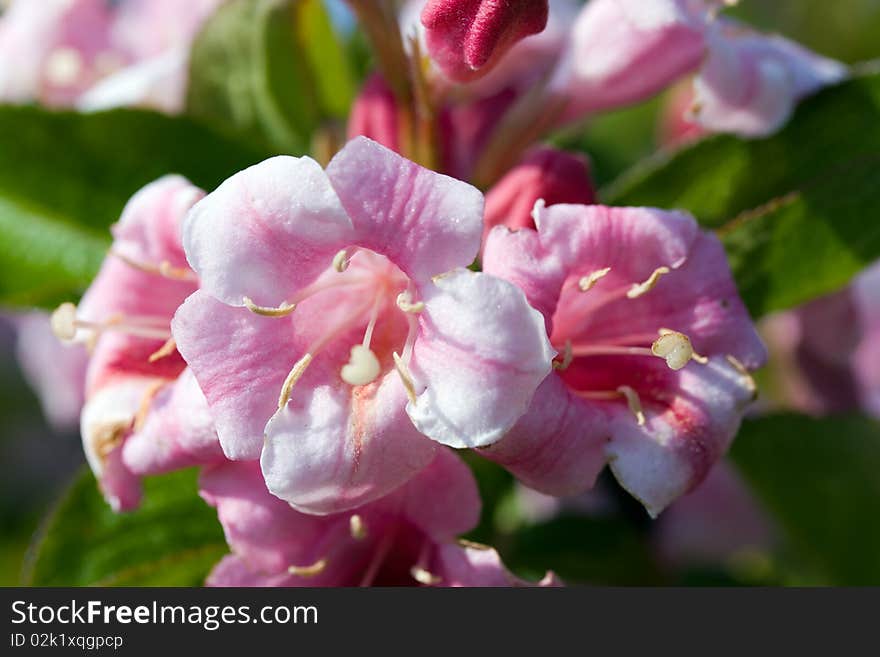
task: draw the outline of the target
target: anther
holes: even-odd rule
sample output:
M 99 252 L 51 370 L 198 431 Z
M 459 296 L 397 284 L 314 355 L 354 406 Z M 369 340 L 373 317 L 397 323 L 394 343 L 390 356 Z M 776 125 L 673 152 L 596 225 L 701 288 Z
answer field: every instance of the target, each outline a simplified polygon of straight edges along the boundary
M 279 397 L 278 406 L 279 410 L 285 407 L 290 398 L 291 391 L 294 386 L 301 377 L 313 359 L 313 354 L 307 353 L 296 362 L 284 381 Z
M 348 269 L 350 262 L 347 250 L 341 249 L 334 257 L 332 261 L 332 266 L 335 271 L 341 273 Z
M 465 539 L 458 539 L 458 543 L 461 547 L 484 551 L 488 551 L 494 549 L 489 546 L 484 544 L 472 541 Z
M 654 270 L 653 272 L 647 280 L 641 283 L 633 284 L 626 296 L 630 299 L 636 299 L 646 294 L 654 288 L 661 277 L 662 276 L 667 274 L 671 271 L 668 267 L 662 266 Z
M 77 308 L 75 304 L 68 302 L 60 305 L 51 315 L 50 322 L 53 333 L 60 340 L 67 342 L 74 340 L 77 330 L 77 321 L 76 316 Z
M 260 306 L 254 303 L 250 297 L 243 297 L 243 303 L 246 308 L 253 313 L 262 316 L 278 318 L 287 316 L 295 310 L 297 304 L 292 304 L 285 302 L 276 307 L 270 307 Z
M 757 396 L 757 386 L 751 374 L 741 361 L 732 355 L 727 355 L 726 359 L 743 378 L 752 395 Z
M 395 367 L 411 403 L 416 404 L 417 402 L 417 397 L 414 382 L 406 364 L 400 356 L 394 351 L 393 356 Z
M 327 563 L 327 558 L 322 558 L 312 564 L 305 566 L 298 566 L 292 565 L 288 567 L 288 572 L 289 574 L 301 577 L 313 577 L 319 575 L 326 569 Z
M 367 530 L 366 525 L 360 515 L 355 514 L 350 517 L 350 533 L 353 539 L 360 541 L 367 537 Z
M 585 292 L 589 291 L 601 279 L 611 272 L 611 267 L 606 267 L 595 271 L 588 275 L 581 278 L 578 283 L 580 291 Z
M 635 415 L 638 425 L 642 426 L 646 423 L 646 419 L 642 407 L 639 395 L 634 389 L 629 386 L 620 386 L 616 390 L 625 397 L 630 411 Z
M 428 586 L 437 584 L 441 582 L 442 578 L 432 573 L 426 569 L 420 566 L 413 566 L 410 570 L 410 574 L 415 580 L 421 584 Z
M 161 347 L 149 356 L 148 361 L 149 363 L 153 363 L 163 358 L 170 356 L 176 351 L 177 347 L 176 342 L 173 337 L 167 340 Z
M 554 369 L 561 371 L 566 370 L 571 364 L 574 357 L 572 344 L 571 340 L 566 340 L 564 348 L 562 360 L 560 361 L 554 360 L 553 365 Z
M 397 297 L 396 303 L 400 310 L 407 313 L 417 314 L 423 311 L 425 307 L 424 302 L 413 302 L 409 291 L 405 291 L 400 293 Z
M 381 366 L 378 359 L 373 351 L 368 347 L 362 344 L 352 346 L 351 350 L 349 362 L 343 366 L 340 372 L 341 379 L 347 383 L 353 386 L 367 385 L 375 380 L 381 372 Z

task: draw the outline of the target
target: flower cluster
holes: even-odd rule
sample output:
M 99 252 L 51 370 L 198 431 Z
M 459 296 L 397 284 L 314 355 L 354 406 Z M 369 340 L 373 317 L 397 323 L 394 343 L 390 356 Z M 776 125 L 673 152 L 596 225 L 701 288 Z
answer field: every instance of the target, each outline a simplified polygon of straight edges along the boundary
M 54 334 L 67 341 L 87 344 L 90 354 L 80 426 L 87 455 L 107 500 L 120 511 L 137 505 L 142 476 L 190 466 L 202 466 L 201 496 L 216 508 L 232 553 L 215 567 L 209 585 L 520 585 L 491 547 L 454 541 L 477 524 L 481 500 L 469 469 L 453 450 L 468 450 L 503 467 L 530 488 L 558 497 L 589 490 L 605 465 L 652 516 L 701 483 L 727 450 L 757 389 L 749 373 L 763 364 L 767 354 L 735 287 L 720 241 L 684 211 L 600 206 L 586 158 L 536 144 L 551 130 L 648 97 L 687 75 L 696 75 L 692 114 L 707 129 L 756 136 L 776 130 L 799 98 L 845 75 L 844 68 L 781 38 L 761 35 L 720 15 L 721 3 L 700 0 L 414 0 L 396 14 L 393 3 L 350 0 L 368 35 L 385 35 L 376 47 L 380 70 L 367 81 L 348 120 L 350 139 L 324 167 L 311 157 L 274 156 L 225 180 L 207 194 L 179 176 L 167 176 L 138 191 L 114 228 L 114 246 L 80 305 L 64 304 L 51 316 Z M 218 2 L 200 2 L 183 26 L 162 13 L 166 2 L 57 2 L 58 12 L 76 12 L 76 20 L 92 21 L 88 49 L 66 33 L 75 15 L 55 16 L 47 53 L 16 94 L 86 105 L 97 93 L 97 63 L 126 28 L 126 11 L 175 27 L 166 42 L 148 29 L 125 41 L 144 47 L 123 60 L 135 68 L 166 52 L 184 53 L 196 25 Z M 57 51 L 77 53 L 77 79 L 60 90 Z M 7 31 L 27 28 L 25 7 L 32 3 L 15 2 L 1 25 Z M 551 572 L 539 584 L 558 583 Z

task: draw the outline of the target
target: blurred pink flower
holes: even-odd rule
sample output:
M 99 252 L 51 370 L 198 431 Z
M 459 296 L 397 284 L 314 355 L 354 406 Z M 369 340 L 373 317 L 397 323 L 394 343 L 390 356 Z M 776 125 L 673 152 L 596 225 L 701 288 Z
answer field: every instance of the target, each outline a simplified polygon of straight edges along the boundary
M 140 501 L 139 476 L 223 458 L 204 399 L 170 339 L 170 321 L 179 304 L 198 287 L 194 273 L 188 268 L 181 244 L 181 223 L 187 211 L 204 193 L 179 176 L 166 176 L 138 191 L 127 204 L 118 223 L 113 227 L 114 240 L 111 251 L 78 307 L 64 303 L 52 316 L 53 330 L 64 340 L 86 343 L 91 352 L 86 379 L 86 401 L 80 421 L 85 453 L 108 501 L 117 511 L 132 508 Z
M 310 158 L 275 157 L 235 175 L 195 206 L 186 223 L 184 241 L 189 260 L 201 280 L 201 289 L 180 307 L 173 322 L 174 337 L 208 399 L 225 453 L 232 459 L 260 458 L 269 490 L 298 509 L 313 513 L 333 513 L 361 506 L 401 485 L 431 461 L 440 443 L 456 447 L 479 447 L 500 439 L 527 407 L 536 387 L 549 371 L 552 355 L 540 315 L 529 306 L 522 292 L 508 282 L 464 269 L 477 256 L 482 228 L 483 196 L 470 185 L 421 168 L 362 136 L 348 143 L 324 170 Z
M 494 549 L 471 545 L 462 546 L 454 542 L 456 536 L 472 529 L 479 519 L 480 505 L 478 490 L 469 469 L 449 450 L 439 449 L 429 465 L 393 493 L 346 513 L 317 516 L 300 513 L 267 491 L 257 462 L 237 462 L 206 468 L 201 477 L 201 495 L 216 508 L 232 552 L 217 565 L 207 580 L 210 586 L 387 586 L 410 585 L 455 586 L 513 586 L 526 584 L 507 572 Z M 539 585 L 559 584 L 551 573 Z
M 528 486 L 553 495 L 571 495 L 589 488 L 606 462 L 620 482 L 655 515 L 677 497 L 699 484 L 729 445 L 756 390 L 748 372 L 764 363 L 766 353 L 735 288 L 721 245 L 715 237 L 701 231 L 690 215 L 645 208 L 608 208 L 600 206 L 558 205 L 536 211 L 537 230 L 525 229 L 515 232 L 499 226 L 490 233 L 483 259 L 484 271 L 519 284 L 532 305 L 544 314 L 551 342 L 559 353 L 556 373 L 544 380 L 526 414 L 505 438 L 481 452 L 506 467 Z

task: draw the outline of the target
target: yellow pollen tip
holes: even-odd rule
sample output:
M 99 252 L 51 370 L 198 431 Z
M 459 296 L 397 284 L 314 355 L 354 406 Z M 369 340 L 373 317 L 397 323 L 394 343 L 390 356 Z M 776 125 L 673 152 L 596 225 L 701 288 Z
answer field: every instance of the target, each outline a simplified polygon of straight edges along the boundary
M 396 303 L 400 310 L 407 313 L 417 314 L 423 311 L 425 307 L 424 302 L 417 302 L 413 303 L 410 293 L 407 291 L 400 293 L 397 297 Z
M 326 558 L 322 558 L 309 566 L 298 566 L 292 565 L 288 567 L 288 572 L 289 574 L 301 577 L 313 577 L 322 573 L 326 568 L 328 562 Z
M 679 370 L 686 366 L 692 359 L 701 360 L 705 363 L 707 360 L 703 357 L 695 354 L 690 339 L 685 334 L 674 331 L 661 331 L 661 335 L 652 344 L 651 351 L 656 357 L 664 358 L 668 367 L 673 370 Z
M 243 297 L 243 303 L 246 308 L 253 313 L 262 316 L 278 318 L 287 316 L 295 310 L 297 304 L 290 304 L 285 302 L 276 307 L 270 307 L 260 306 L 254 303 L 250 297 Z
M 52 314 L 50 320 L 51 328 L 55 336 L 60 340 L 67 342 L 74 340 L 77 329 L 77 321 L 76 316 L 77 308 L 75 304 L 68 302 L 60 305 Z
M 611 270 L 610 266 L 602 269 L 595 271 L 588 275 L 581 278 L 578 283 L 578 287 L 582 292 L 586 292 L 593 288 L 599 280 L 606 276 Z
M 350 517 L 350 535 L 356 540 L 363 540 L 367 535 L 367 529 L 365 523 L 360 515 L 355 514 Z
M 297 382 L 301 377 L 313 359 L 313 355 L 309 353 L 305 353 L 294 365 L 284 382 L 279 397 L 278 406 L 279 410 L 285 407 L 289 400 L 292 389 Z
M 661 277 L 667 274 L 671 271 L 668 267 L 663 266 L 655 269 L 648 279 L 641 283 L 633 285 L 627 293 L 627 298 L 632 299 L 638 298 L 648 293 L 654 288 Z
M 406 364 L 400 356 L 394 351 L 393 356 L 395 367 L 411 403 L 416 404 L 417 402 L 417 397 L 414 382 Z
M 378 359 L 373 351 L 369 347 L 360 344 L 352 346 L 351 350 L 349 362 L 341 368 L 340 375 L 343 380 L 350 385 L 355 386 L 366 385 L 372 382 L 378 377 L 381 372 L 381 366 Z
M 437 584 L 441 582 L 442 578 L 432 573 L 426 569 L 420 566 L 413 566 L 410 571 L 411 576 L 419 583 L 428 586 Z
M 645 425 L 646 419 L 642 407 L 639 395 L 634 389 L 629 386 L 620 386 L 616 390 L 625 397 L 630 410 L 636 417 L 638 425 L 641 426 Z
M 350 263 L 347 250 L 343 249 L 338 252 L 334 257 L 332 261 L 333 269 L 337 272 L 341 273 L 347 270 Z
M 152 363 L 171 355 L 176 351 L 177 347 L 176 342 L 173 338 L 169 338 L 161 347 L 149 356 L 148 362 Z

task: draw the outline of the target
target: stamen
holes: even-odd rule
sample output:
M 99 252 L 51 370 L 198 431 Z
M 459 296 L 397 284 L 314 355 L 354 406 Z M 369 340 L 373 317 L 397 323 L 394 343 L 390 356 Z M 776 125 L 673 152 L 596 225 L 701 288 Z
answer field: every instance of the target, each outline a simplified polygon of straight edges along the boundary
M 168 381 L 157 381 L 150 385 L 144 392 L 137 412 L 135 415 L 133 425 L 133 431 L 137 432 L 141 430 L 145 423 L 151 406 L 154 400 L 163 387 L 167 385 Z
M 634 389 L 629 386 L 620 386 L 616 390 L 625 397 L 630 410 L 636 417 L 638 425 L 641 426 L 645 425 L 646 420 L 638 393 Z
M 564 348 L 562 360 L 560 361 L 554 360 L 553 365 L 554 369 L 561 371 L 566 370 L 572 363 L 574 356 L 571 340 L 566 340 Z
M 96 322 L 78 319 L 76 315 L 77 309 L 75 304 L 67 302 L 59 306 L 53 313 L 50 319 L 50 323 L 53 333 L 61 340 L 65 342 L 71 342 L 77 339 L 77 334 L 80 329 L 85 329 L 93 333 L 87 339 L 92 340 L 103 331 L 115 331 L 142 338 L 167 340 L 170 336 L 170 329 L 166 328 L 168 321 L 161 318 L 148 318 L 127 317 L 121 314 L 114 315 L 102 322 Z
M 153 363 L 163 358 L 170 356 L 176 351 L 177 347 L 175 339 L 172 337 L 167 340 L 159 349 L 149 356 L 148 361 L 149 363 Z
M 654 270 L 654 271 L 648 279 L 642 283 L 633 285 L 627 293 L 627 298 L 632 299 L 638 298 L 646 294 L 655 287 L 661 276 L 668 274 L 671 271 L 668 267 L 662 266 Z
M 423 311 L 425 307 L 424 302 L 417 302 L 413 303 L 411 295 L 409 291 L 403 291 L 397 297 L 397 305 L 403 312 L 408 313 L 417 314 Z
M 393 356 L 395 368 L 401 380 L 409 399 L 413 404 L 417 404 L 417 397 L 414 382 L 409 371 L 407 366 L 401 357 L 394 351 Z
M 463 547 L 468 548 L 485 551 L 493 549 L 487 545 L 465 539 L 458 539 L 458 544 Z
M 322 558 L 312 564 L 305 566 L 298 566 L 292 565 L 288 567 L 288 573 L 296 576 L 309 578 L 320 574 L 325 570 L 328 563 L 327 558 Z
M 360 541 L 367 537 L 367 528 L 361 516 L 357 514 L 355 514 L 350 517 L 350 533 L 353 539 Z
M 742 376 L 746 380 L 746 384 L 753 396 L 757 394 L 757 385 L 751 374 L 741 361 L 732 355 L 727 355 L 726 359 Z
M 578 284 L 580 291 L 585 292 L 589 291 L 598 281 L 607 275 L 611 270 L 610 266 L 593 272 L 587 276 L 582 277 L 579 281 Z
M 442 581 L 441 577 L 432 573 L 426 569 L 420 566 L 413 566 L 410 571 L 411 576 L 419 583 L 427 586 L 436 585 Z
M 243 297 L 243 303 L 246 308 L 253 313 L 262 316 L 278 318 L 287 316 L 295 310 L 297 304 L 292 304 L 285 302 L 276 307 L 268 307 L 256 305 L 250 297 Z
M 118 251 L 111 249 L 109 253 L 131 267 L 145 272 L 162 276 L 170 279 L 197 282 L 198 278 L 194 272 L 187 268 L 181 268 L 175 267 L 167 260 L 162 261 L 158 264 L 147 263 L 141 262 L 129 257 Z
M 278 406 L 279 410 L 285 407 L 290 398 L 291 391 L 294 386 L 301 377 L 313 359 L 313 353 L 306 353 L 296 362 L 284 381 L 279 397 Z
M 367 385 L 375 380 L 381 372 L 381 366 L 378 359 L 374 353 L 370 348 L 363 345 L 354 345 L 351 349 L 349 362 L 341 368 L 340 375 L 342 380 L 350 385 L 355 386 Z
M 348 269 L 350 262 L 347 250 L 343 249 L 338 252 L 334 257 L 332 261 L 332 265 L 334 270 L 341 273 Z
M 666 364 L 673 370 L 679 370 L 693 360 L 704 365 L 709 362 L 707 358 L 696 353 L 689 337 L 682 333 L 665 329 L 660 329 L 660 335 L 651 346 L 651 353 L 666 360 Z

